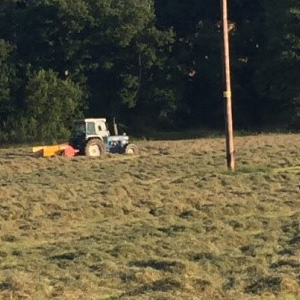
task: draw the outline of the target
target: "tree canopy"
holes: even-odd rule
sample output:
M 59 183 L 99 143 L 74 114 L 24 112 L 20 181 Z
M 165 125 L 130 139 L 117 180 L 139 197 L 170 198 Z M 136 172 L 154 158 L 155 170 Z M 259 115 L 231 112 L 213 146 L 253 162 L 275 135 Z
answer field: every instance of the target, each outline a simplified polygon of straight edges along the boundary
M 0 4 L 0 141 L 35 139 L 62 138 L 68 134 L 68 129 L 72 120 L 81 116 L 97 116 L 114 117 L 125 126 L 130 128 L 132 134 L 144 134 L 150 130 L 179 129 L 194 127 L 223 128 L 221 39 L 220 1 L 188 0 L 46 0 L 2 0 Z M 299 71 L 300 55 L 300 3 L 296 0 L 281 1 L 277 0 L 229 0 L 235 126 L 242 129 L 298 129 L 300 125 L 300 75 Z

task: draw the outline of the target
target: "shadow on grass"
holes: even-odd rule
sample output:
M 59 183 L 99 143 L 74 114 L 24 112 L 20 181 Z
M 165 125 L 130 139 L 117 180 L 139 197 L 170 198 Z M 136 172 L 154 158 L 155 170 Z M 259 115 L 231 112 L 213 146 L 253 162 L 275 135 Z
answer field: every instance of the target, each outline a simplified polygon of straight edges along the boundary
M 128 296 L 137 296 L 145 294 L 149 292 L 168 292 L 180 289 L 182 288 L 182 283 L 179 281 L 172 278 L 164 278 L 142 286 L 129 292 L 122 295 L 121 297 Z
M 191 130 L 179 131 L 157 132 L 153 132 L 143 135 L 137 136 L 133 139 L 142 140 L 148 140 L 152 141 L 165 140 L 173 141 L 178 140 L 187 140 L 205 138 L 219 138 L 225 135 L 224 134 L 224 133 L 220 131 L 215 131 L 207 129 L 195 129 Z
M 150 260 L 146 260 L 134 261 L 130 262 L 129 266 L 133 266 L 141 268 L 150 268 L 158 270 L 169 271 L 173 269 L 174 268 L 184 268 L 184 266 L 182 263 L 175 261 L 170 261 L 156 260 L 152 259 Z
M 147 140 L 151 141 L 151 140 L 155 141 L 160 140 L 187 140 L 205 138 L 225 138 L 225 130 L 216 130 L 204 128 L 198 128 L 196 129 L 192 129 L 173 131 L 150 131 L 146 133 L 139 135 L 134 135 L 133 131 L 133 136 L 135 140 Z M 298 134 L 298 131 L 292 132 L 290 130 L 286 130 L 280 129 L 281 130 L 263 129 L 254 129 L 250 130 L 234 130 L 234 136 L 237 137 L 256 136 L 264 134 L 268 135 L 277 134 Z
M 281 287 L 280 287 L 282 280 L 280 277 L 269 276 L 267 277 L 263 277 L 258 279 L 254 282 L 246 287 L 245 290 L 246 293 L 251 294 L 257 295 L 260 294 L 264 292 L 269 292 L 274 293 L 279 292 Z

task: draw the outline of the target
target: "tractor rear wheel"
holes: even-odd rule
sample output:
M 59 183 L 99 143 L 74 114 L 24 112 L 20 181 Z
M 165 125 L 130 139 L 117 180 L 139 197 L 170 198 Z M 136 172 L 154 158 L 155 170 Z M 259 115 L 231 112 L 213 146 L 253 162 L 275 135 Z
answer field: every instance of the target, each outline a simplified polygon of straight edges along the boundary
M 128 144 L 125 149 L 125 153 L 131 155 L 137 155 L 139 154 L 139 150 L 137 146 L 134 144 Z
M 85 155 L 91 157 L 99 157 L 104 155 L 106 151 L 106 150 L 105 146 L 101 140 L 96 138 L 97 139 L 92 139 L 88 141 L 85 147 Z

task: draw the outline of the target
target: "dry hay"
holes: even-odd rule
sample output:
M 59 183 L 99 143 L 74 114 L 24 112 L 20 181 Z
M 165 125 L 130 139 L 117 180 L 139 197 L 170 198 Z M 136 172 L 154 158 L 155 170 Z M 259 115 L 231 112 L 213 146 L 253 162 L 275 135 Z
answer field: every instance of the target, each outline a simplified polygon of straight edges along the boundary
M 79 157 L 73 159 L 60 157 L 45 159 L 36 159 L 30 156 L 29 149 L 0 150 L 0 299 L 86 299 L 90 300 L 111 299 L 191 299 L 270 299 L 276 296 L 298 294 L 300 278 L 300 196 L 299 189 L 300 169 L 300 135 L 266 135 L 236 138 L 238 172 L 231 174 L 226 170 L 224 144 L 223 139 L 211 139 L 180 141 L 140 142 L 141 155 L 136 158 L 119 155 L 109 155 L 104 159 Z

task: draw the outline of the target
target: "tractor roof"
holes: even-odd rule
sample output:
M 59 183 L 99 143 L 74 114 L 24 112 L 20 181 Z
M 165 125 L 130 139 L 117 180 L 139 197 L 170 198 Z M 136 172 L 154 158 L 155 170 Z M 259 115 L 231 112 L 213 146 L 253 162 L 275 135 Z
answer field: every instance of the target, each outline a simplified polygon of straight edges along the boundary
M 106 118 L 88 118 L 83 121 L 87 122 L 106 122 Z

